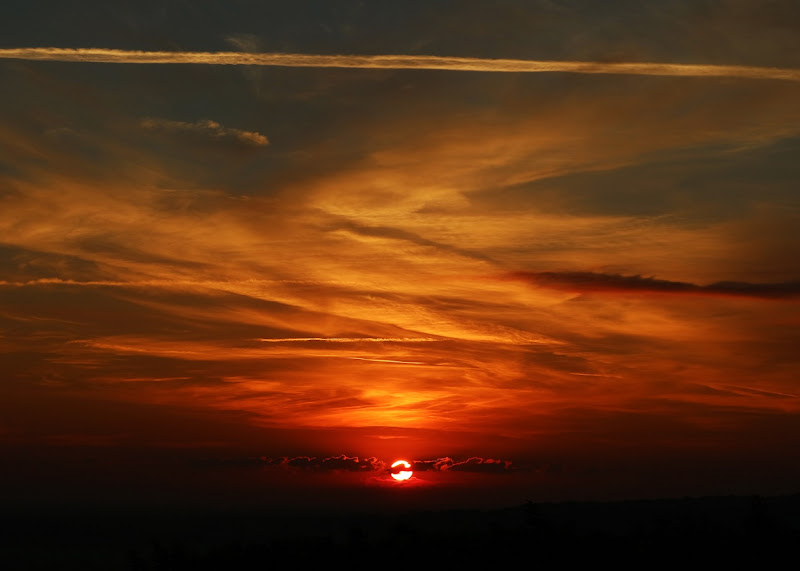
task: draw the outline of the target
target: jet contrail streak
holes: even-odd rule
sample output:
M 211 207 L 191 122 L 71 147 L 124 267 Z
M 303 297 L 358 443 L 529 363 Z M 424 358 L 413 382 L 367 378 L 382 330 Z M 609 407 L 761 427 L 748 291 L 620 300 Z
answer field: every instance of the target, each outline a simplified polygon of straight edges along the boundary
M 418 55 L 321 55 L 270 53 L 136 51 L 94 48 L 13 48 L 0 50 L 0 59 L 101 63 L 243 65 L 295 67 L 385 69 L 406 69 L 493 72 L 512 72 L 531 73 L 552 72 L 698 77 L 730 77 L 748 79 L 766 79 L 800 81 L 800 69 L 746 66 L 632 62 L 543 61 L 508 59 L 491 59 Z
M 368 342 L 382 343 L 387 342 L 416 343 L 441 341 L 441 339 L 431 338 L 379 338 L 358 337 L 354 338 L 261 338 L 256 340 L 267 343 L 290 343 L 313 342 L 353 343 Z

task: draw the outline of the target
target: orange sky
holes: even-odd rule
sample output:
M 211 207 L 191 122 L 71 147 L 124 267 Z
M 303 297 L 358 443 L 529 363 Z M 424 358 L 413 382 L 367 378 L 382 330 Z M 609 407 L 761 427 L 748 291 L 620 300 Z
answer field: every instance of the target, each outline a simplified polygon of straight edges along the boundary
M 382 459 L 503 458 L 530 475 L 556 497 L 614 494 L 615 467 L 638 485 L 629 494 L 787 491 L 797 479 L 800 313 L 799 225 L 800 84 L 773 80 L 384 70 L 259 69 L 212 66 L 137 66 L 7 60 L 1 63 L 0 174 L 0 443 L 21 473 L 47 458 L 115 457 L 134 450 L 139 458 L 234 458 L 357 455 Z M 708 14 L 641 15 L 656 39 L 681 21 L 688 32 L 670 51 L 640 35 L 626 52 L 606 36 L 561 45 L 542 40 L 539 53 L 524 44 L 525 26 L 504 14 L 509 42 L 476 54 L 467 36 L 483 37 L 478 17 L 448 44 L 364 38 L 362 53 L 404 53 L 601 61 L 610 53 L 625 60 L 800 68 L 778 17 L 749 23 L 744 2 L 739 17 L 718 15 L 719 28 L 702 35 Z M 93 47 L 214 51 L 258 45 L 265 51 L 343 53 L 350 43 L 269 45 L 269 38 L 209 30 L 213 43 L 164 47 L 150 34 L 134 45 L 113 45 L 87 27 L 60 45 L 14 34 L 0 47 Z M 571 38 L 606 16 L 590 12 L 560 15 L 541 5 L 518 8 L 529 25 L 544 13 Z

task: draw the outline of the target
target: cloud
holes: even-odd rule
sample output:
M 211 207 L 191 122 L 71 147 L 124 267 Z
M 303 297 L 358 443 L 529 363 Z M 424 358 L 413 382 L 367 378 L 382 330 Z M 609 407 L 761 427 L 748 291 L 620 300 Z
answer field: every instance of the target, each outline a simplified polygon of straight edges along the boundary
M 260 39 L 256 36 L 252 34 L 235 34 L 237 35 L 232 35 L 225 38 L 226 42 L 243 52 L 252 53 L 256 53 L 260 52 L 262 48 Z
M 411 462 L 411 469 L 416 472 L 431 471 L 444 471 L 454 462 L 450 457 L 446 457 L 428 460 L 415 460 Z
M 484 72 L 507 72 L 530 73 L 553 72 L 694 77 L 735 77 L 745 79 L 764 79 L 800 81 L 800 70 L 781 68 L 727 65 L 707 65 L 643 62 L 544 61 L 537 60 L 493 59 L 415 55 L 334 55 L 222 52 L 178 52 L 122 50 L 95 48 L 48 48 L 12 48 L 0 50 L 0 59 L 18 59 L 43 61 L 144 64 L 187 64 L 301 67 L 375 69 L 415 69 Z
M 314 457 L 305 457 L 283 458 L 276 466 L 323 472 L 339 471 L 358 472 L 370 472 L 384 470 L 386 465 L 381 461 L 374 457 L 366 458 L 362 460 L 357 457 L 349 457 L 345 455 L 324 458 Z M 274 461 L 265 460 L 266 465 L 276 465 Z
M 512 470 L 512 462 L 508 460 L 504 460 L 488 458 L 472 457 L 462 461 L 458 461 L 448 457 L 444 457 L 433 460 L 417 460 L 412 462 L 412 471 L 442 471 L 494 473 L 504 473 Z
M 284 470 L 289 469 L 318 472 L 374 472 L 386 469 L 386 465 L 381 461 L 373 457 L 362 459 L 358 457 L 349 457 L 344 455 L 329 457 L 312 457 L 308 456 L 286 457 L 249 456 L 237 458 L 215 459 L 206 459 L 203 463 L 207 465 L 232 466 L 247 468 L 261 468 L 271 470 Z
M 491 259 L 479 252 L 467 250 L 450 245 L 441 243 L 427 239 L 414 233 L 402 229 L 385 226 L 369 226 L 363 225 L 351 220 L 344 220 L 344 219 L 330 226 L 330 230 L 335 231 L 347 231 L 361 236 L 393 240 L 406 241 L 421 246 L 434 248 L 443 252 L 456 254 L 456 255 L 483 261 L 491 261 Z
M 775 283 L 753 283 L 728 281 L 718 282 L 707 285 L 699 285 L 687 282 L 665 280 L 637 275 L 625 276 L 627 275 L 586 272 L 515 272 L 509 274 L 511 278 L 529 282 L 541 287 L 580 292 L 659 293 L 694 294 L 747 297 L 768 299 L 791 298 L 800 296 L 800 282 L 794 281 Z
M 149 118 L 141 122 L 142 127 L 149 130 L 180 134 L 195 135 L 214 140 L 232 141 L 249 146 L 261 147 L 269 145 L 268 139 L 260 133 L 225 127 L 216 121 L 205 119 L 191 123 L 161 119 Z
M 488 458 L 473 457 L 461 462 L 455 462 L 449 465 L 444 464 L 441 470 L 482 473 L 504 473 L 511 470 L 511 461 Z

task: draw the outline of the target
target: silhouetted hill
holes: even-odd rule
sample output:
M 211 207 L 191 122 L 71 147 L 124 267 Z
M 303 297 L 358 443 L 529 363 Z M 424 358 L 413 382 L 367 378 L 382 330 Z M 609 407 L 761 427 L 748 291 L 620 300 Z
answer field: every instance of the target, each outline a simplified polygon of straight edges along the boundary
M 117 570 L 214 570 L 267 569 L 290 565 L 298 568 L 345 563 L 348 568 L 393 568 L 416 569 L 485 565 L 507 565 L 518 560 L 526 567 L 612 562 L 618 566 L 657 567 L 706 561 L 716 564 L 748 562 L 761 565 L 795 552 L 800 543 L 800 495 L 777 497 L 719 497 L 613 502 L 528 503 L 507 509 L 427 511 L 387 514 L 276 513 L 267 511 L 163 509 L 152 511 L 70 509 L 5 512 L 0 518 L 0 568 L 12 570 L 45 569 Z

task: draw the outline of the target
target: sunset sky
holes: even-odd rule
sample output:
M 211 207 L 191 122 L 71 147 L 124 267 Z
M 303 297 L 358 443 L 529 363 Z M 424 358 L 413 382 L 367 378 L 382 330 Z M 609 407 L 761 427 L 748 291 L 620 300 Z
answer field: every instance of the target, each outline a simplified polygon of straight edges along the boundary
M 800 8 L 794 0 L 543 0 L 362 2 L 353 0 L 256 1 L 53 1 L 10 2 L 0 19 L 0 477 L 3 498 L 60 499 L 149 497 L 286 498 L 285 489 L 306 497 L 395 498 L 385 467 L 401 457 L 416 465 L 415 487 L 429 496 L 507 501 L 800 491 L 800 22 Z M 424 56 L 592 63 L 583 71 L 516 72 L 439 69 L 362 68 L 279 65 L 216 65 L 196 52 L 382 56 L 430 67 Z M 123 50 L 120 62 L 48 61 L 9 52 L 23 47 Z M 675 76 L 603 67 L 634 63 L 685 65 Z M 160 51 L 193 63 L 126 63 L 132 51 Z M 776 80 L 764 68 L 791 70 Z

